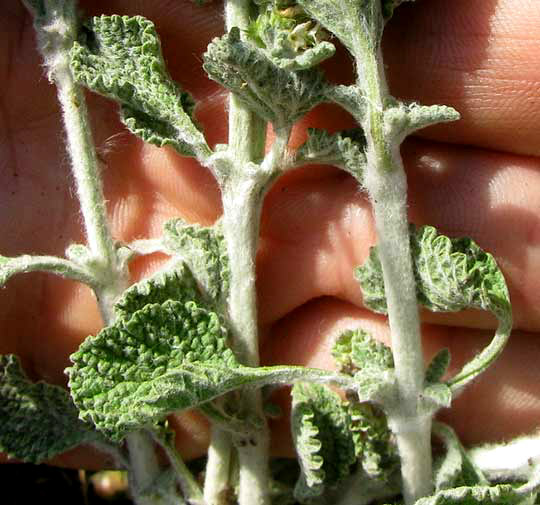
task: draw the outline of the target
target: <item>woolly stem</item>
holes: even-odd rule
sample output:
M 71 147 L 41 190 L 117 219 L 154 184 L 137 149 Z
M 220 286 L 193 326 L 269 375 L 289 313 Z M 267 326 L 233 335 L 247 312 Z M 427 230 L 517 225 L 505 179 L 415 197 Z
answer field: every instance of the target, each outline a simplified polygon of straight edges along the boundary
M 432 487 L 431 417 L 419 411 L 419 400 L 423 389 L 424 375 L 424 363 L 416 291 L 416 284 L 413 272 L 407 211 L 407 183 L 399 148 L 397 137 L 386 131 L 384 117 L 385 105 L 390 97 L 386 82 L 380 49 L 367 34 L 358 34 L 355 57 L 358 74 L 358 86 L 362 91 L 365 98 L 366 112 L 357 119 L 363 127 L 367 143 L 367 165 L 363 183 L 368 191 L 373 209 L 378 240 L 379 257 L 382 265 L 399 399 L 397 407 L 388 412 L 389 425 L 395 434 L 401 460 L 403 491 L 406 504 L 411 504 L 421 497 L 429 495 Z

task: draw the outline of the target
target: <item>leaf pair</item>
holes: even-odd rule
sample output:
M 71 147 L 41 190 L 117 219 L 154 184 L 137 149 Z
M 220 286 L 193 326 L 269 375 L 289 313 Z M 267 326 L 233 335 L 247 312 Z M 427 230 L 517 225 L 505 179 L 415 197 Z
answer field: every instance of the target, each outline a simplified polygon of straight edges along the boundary
M 397 457 L 385 416 L 381 410 L 370 403 L 361 403 L 351 394 L 346 402 L 335 392 L 322 384 L 298 383 L 293 388 L 292 432 L 301 468 L 301 476 L 295 488 L 296 498 L 303 502 L 338 489 L 352 473 L 360 474 L 373 492 L 373 483 L 385 484 L 397 466 Z M 364 397 L 378 401 L 394 392 L 394 384 L 385 380 L 386 375 L 393 376 L 394 363 L 390 349 L 361 330 L 350 330 L 342 333 L 333 346 L 332 354 L 341 372 L 354 377 L 360 399 Z
M 209 77 L 233 92 L 243 104 L 263 119 L 272 123 L 276 129 L 290 126 L 317 104 L 324 100 L 325 82 L 322 72 L 314 69 L 293 71 L 282 68 L 251 42 L 241 41 L 239 29 L 235 27 L 227 34 L 212 41 L 204 55 L 204 68 Z
M 326 386 L 310 383 L 297 383 L 292 390 L 293 406 L 291 421 L 294 441 L 301 468 L 301 475 L 295 487 L 295 497 L 303 503 L 334 490 L 355 472 L 361 473 L 368 479 L 385 482 L 396 468 L 397 455 L 390 441 L 390 433 L 384 415 L 369 404 L 350 403 L 342 400 L 339 395 Z
M 508 291 L 504 278 L 492 255 L 485 252 L 469 238 L 451 239 L 439 233 L 431 225 L 418 228 L 412 227 L 410 235 L 412 256 L 419 303 L 432 311 L 453 312 L 471 308 L 490 311 L 498 318 L 499 326 L 492 342 L 454 377 L 446 383 L 456 392 L 476 377 L 490 365 L 501 352 L 509 336 L 512 323 L 512 315 Z M 355 270 L 355 274 L 361 285 L 365 305 L 375 312 L 386 313 L 386 302 L 382 269 L 378 256 L 377 247 L 373 247 L 365 264 Z

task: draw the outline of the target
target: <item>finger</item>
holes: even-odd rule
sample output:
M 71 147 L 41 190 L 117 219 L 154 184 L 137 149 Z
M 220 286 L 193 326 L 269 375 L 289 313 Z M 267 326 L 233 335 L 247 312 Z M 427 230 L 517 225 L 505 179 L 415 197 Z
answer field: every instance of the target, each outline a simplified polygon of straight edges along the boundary
M 432 224 L 451 236 L 470 236 L 483 248 L 492 253 L 498 261 L 507 281 L 514 310 L 516 328 L 532 331 L 540 330 L 540 295 L 536 273 L 540 268 L 540 162 L 535 159 L 469 148 L 465 149 L 424 141 L 413 141 L 403 151 L 408 172 L 410 220 L 418 224 Z M 268 196 L 262 217 L 261 232 L 262 236 L 258 267 L 258 281 L 260 316 L 263 323 L 271 323 L 313 298 L 330 295 L 361 306 L 361 296 L 358 284 L 353 277 L 353 269 L 364 262 L 371 246 L 375 243 L 375 231 L 370 206 L 354 181 L 336 171 L 306 169 L 306 176 L 296 173 L 279 180 Z M 491 327 L 495 322 L 482 314 L 430 316 L 430 320 L 444 323 Z
M 462 121 L 428 130 L 422 134 L 437 140 L 524 154 L 540 154 L 538 127 L 540 118 L 540 3 L 535 1 L 511 0 L 485 0 L 479 3 L 466 0 L 430 0 L 400 7 L 389 24 L 385 39 L 385 63 L 388 69 L 390 87 L 396 96 L 429 104 L 445 104 L 454 106 L 462 115 Z
M 537 420 L 540 413 L 540 389 L 536 364 L 540 358 L 540 348 L 537 343 L 538 335 L 522 333 L 513 336 L 499 359 L 455 400 L 452 407 L 439 412 L 440 418 L 454 427 L 462 440 L 467 445 L 504 440 L 529 432 L 537 428 Z M 272 337 L 265 341 L 262 354 L 264 364 L 293 364 L 329 369 L 334 369 L 335 365 L 331 354 L 332 344 L 343 330 L 361 327 L 377 339 L 389 345 L 389 330 L 385 318 L 333 298 L 322 298 L 309 302 L 275 324 L 271 331 Z M 491 332 L 424 324 L 422 330 L 425 360 L 427 364 L 438 350 L 447 347 L 450 351 L 453 359 L 447 376 L 452 376 L 481 349 L 488 343 L 491 337 Z M 274 397 L 284 411 L 283 417 L 272 422 L 272 446 L 278 455 L 290 455 L 292 446 L 289 424 L 290 396 L 285 388 Z

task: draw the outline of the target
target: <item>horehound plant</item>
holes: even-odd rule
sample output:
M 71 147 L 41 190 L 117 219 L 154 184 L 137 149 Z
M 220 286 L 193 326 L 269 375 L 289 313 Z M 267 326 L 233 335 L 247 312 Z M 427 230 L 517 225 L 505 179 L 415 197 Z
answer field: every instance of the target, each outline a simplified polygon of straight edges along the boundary
M 423 505 L 464 504 L 534 504 L 540 487 L 538 439 L 528 439 L 466 451 L 450 427 L 432 418 L 497 358 L 509 337 L 513 320 L 506 283 L 492 256 L 467 238 L 448 238 L 430 226 L 416 227 L 407 223 L 406 182 L 399 146 L 410 133 L 430 125 L 459 118 L 452 107 L 405 103 L 391 96 L 386 83 L 380 45 L 384 27 L 401 0 L 224 0 L 226 34 L 211 41 L 203 58 L 206 73 L 230 92 L 228 144 L 209 146 L 193 116 L 195 101 L 169 77 L 152 21 L 140 17 L 100 16 L 82 21 L 73 0 L 25 0 L 25 6 L 33 13 L 38 45 L 50 80 L 56 85 L 66 132 L 66 141 L 88 243 L 69 246 L 65 258 L 27 255 L 1 259 L 1 283 L 18 273 L 43 270 L 84 283 L 94 291 L 106 327 L 83 342 L 68 367 L 69 390 L 28 380 L 15 354 L 0 357 L 0 449 L 14 458 L 39 463 L 80 444 L 89 444 L 112 455 L 118 466 L 128 470 L 131 495 L 137 504 L 250 505 L 303 503 L 349 505 L 387 502 Z M 360 281 L 364 306 L 389 316 L 391 350 L 360 328 L 349 328 L 334 343 L 335 371 L 289 366 L 260 367 L 254 266 L 262 202 L 271 185 L 286 171 L 312 164 L 333 164 L 349 173 L 371 200 L 378 239 L 365 264 L 350 273 Z M 176 219 L 166 222 L 161 238 L 121 245 L 111 235 L 107 221 L 100 172 L 87 116 L 83 86 L 117 101 L 124 126 L 142 140 L 193 158 L 213 174 L 222 192 L 223 216 L 208 228 Z M 419 304 L 432 311 L 453 312 L 471 307 L 492 312 L 500 323 L 492 342 L 452 377 L 446 377 L 451 354 L 443 348 L 425 369 L 419 323 Z M 261 387 L 293 384 L 291 428 L 297 456 L 298 479 L 291 485 L 270 464 L 267 416 L 272 407 Z M 213 425 L 203 486 L 177 452 L 166 416 L 194 407 L 204 414 Z M 335 134 L 311 128 L 304 144 L 294 150 L 289 144 L 291 129 L 307 112 L 321 103 L 335 103 L 350 113 L 359 127 Z M 354 84 L 333 85 L 318 66 L 333 56 L 338 42 L 352 55 L 356 77 Z M 159 251 L 170 256 L 164 268 L 144 280 L 129 286 L 128 264 L 134 257 Z M 445 449 L 432 456 L 432 435 Z M 274 134 L 266 150 L 268 125 Z

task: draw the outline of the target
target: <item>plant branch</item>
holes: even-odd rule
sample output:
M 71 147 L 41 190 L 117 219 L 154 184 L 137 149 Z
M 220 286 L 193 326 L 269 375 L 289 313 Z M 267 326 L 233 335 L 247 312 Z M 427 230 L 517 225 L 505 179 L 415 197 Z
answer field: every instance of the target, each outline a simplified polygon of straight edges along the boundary
M 204 486 L 204 499 L 207 505 L 225 505 L 229 488 L 229 476 L 232 445 L 230 434 L 214 424 L 211 429 L 211 439 L 207 454 L 207 458 L 206 472 Z
M 367 165 L 363 184 L 368 191 L 373 208 L 378 240 L 378 247 L 383 273 L 399 399 L 396 408 L 389 412 L 389 425 L 395 434 L 401 459 L 402 475 L 405 500 L 407 504 L 413 503 L 419 498 L 430 494 L 432 478 L 431 441 L 431 415 L 426 415 L 419 411 L 419 399 L 423 389 L 424 375 L 424 365 L 416 291 L 410 247 L 407 211 L 407 182 L 397 142 L 388 139 L 396 138 L 384 131 L 384 116 L 385 104 L 389 98 L 380 49 L 374 50 L 367 36 L 359 38 L 355 56 L 358 74 L 358 85 L 366 98 L 367 112 L 357 119 L 363 127 L 367 143 Z
M 23 255 L 18 257 L 8 258 L 2 258 L 6 262 L 0 262 L 0 283 L 3 284 L 11 277 L 17 274 L 35 272 L 42 272 L 51 273 L 69 279 L 84 283 L 94 288 L 96 280 L 92 273 L 88 271 L 83 267 L 69 260 L 53 256 L 41 256 Z
M 182 490 L 184 497 L 190 505 L 205 505 L 205 501 L 199 485 L 179 455 L 171 440 L 167 440 L 163 437 L 157 436 L 153 431 L 154 440 L 159 443 L 167 455 L 174 471 L 175 477 Z

